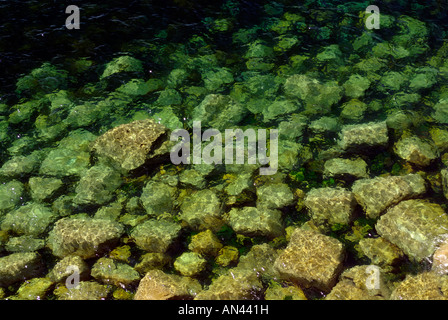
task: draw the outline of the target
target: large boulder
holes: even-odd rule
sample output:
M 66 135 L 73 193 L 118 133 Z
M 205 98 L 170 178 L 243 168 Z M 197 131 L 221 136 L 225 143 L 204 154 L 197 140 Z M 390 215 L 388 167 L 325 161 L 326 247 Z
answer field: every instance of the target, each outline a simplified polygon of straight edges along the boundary
M 428 202 L 424 200 L 406 200 L 389 209 L 378 221 L 376 225 L 377 232 L 383 237 L 403 250 L 403 252 L 411 258 L 420 261 L 431 256 L 435 252 L 436 246 L 448 236 L 448 217 L 442 207 L 438 204 Z
M 275 261 L 274 266 L 280 274 L 281 278 L 297 283 L 299 285 L 307 287 L 314 287 L 324 291 L 329 292 L 336 282 L 338 276 L 342 268 L 344 256 L 344 249 L 342 244 L 337 239 L 312 231 L 297 228 L 293 232 L 287 247 L 278 257 Z
M 22 281 L 25 279 L 33 278 L 41 275 L 45 270 L 44 264 L 39 254 L 32 252 L 28 252 L 24 253 L 14 253 L 0 258 L 0 287 L 6 287 L 17 282 Z
M 377 218 L 385 210 L 392 205 L 397 203 L 403 200 L 418 197 L 426 192 L 425 180 L 419 174 L 408 174 L 410 175 L 400 176 L 377 177 L 370 179 L 363 179 L 355 181 L 352 187 L 352 190 L 358 203 L 362 206 L 369 218 Z
M 128 171 L 138 168 L 146 162 L 149 154 L 153 149 L 156 142 L 159 138 L 165 134 L 167 128 L 151 119 L 137 120 L 127 124 L 120 125 L 108 131 L 96 139 L 92 146 L 92 150 L 99 160 L 111 163 L 115 167 Z
M 329 187 L 325 188 L 319 188 L 313 189 L 307 193 L 304 203 L 310 213 L 313 220 L 319 224 L 325 223 L 334 224 L 348 224 L 352 220 L 357 202 L 356 201 L 353 193 L 347 190 L 340 188 L 332 188 Z
M 448 300 L 448 277 L 431 272 L 424 272 L 416 275 L 408 274 L 405 279 L 398 284 L 390 296 L 391 300 Z
M 203 288 L 197 280 L 174 274 L 167 274 L 160 270 L 149 270 L 140 282 L 133 300 L 158 300 L 181 299 L 190 299 L 198 294 Z
M 71 255 L 77 255 L 84 259 L 91 258 L 106 251 L 115 245 L 123 232 L 123 227 L 118 223 L 110 220 L 102 219 L 97 219 L 85 217 L 75 217 L 73 218 L 62 218 L 56 222 L 54 228 L 50 232 L 47 243 L 55 256 L 62 258 Z

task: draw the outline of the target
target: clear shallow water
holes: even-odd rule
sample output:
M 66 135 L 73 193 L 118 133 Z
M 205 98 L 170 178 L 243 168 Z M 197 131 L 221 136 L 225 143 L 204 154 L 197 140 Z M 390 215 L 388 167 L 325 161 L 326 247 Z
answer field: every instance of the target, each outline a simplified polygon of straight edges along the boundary
M 300 6 L 288 3 L 236 2 L 140 2 L 97 4 L 81 2 L 81 30 L 66 30 L 64 7 L 53 2 L 0 2 L 2 11 L 10 13 L 2 25 L 0 41 L 2 137 L 1 159 L 3 164 L 15 156 L 27 156 L 37 149 L 47 153 L 72 131 L 82 128 L 97 136 L 120 124 L 156 114 L 162 123 L 168 119 L 176 126 L 191 129 L 191 121 L 198 113 L 205 126 L 256 128 L 284 128 L 278 141 L 286 143 L 279 155 L 284 163 L 276 177 L 249 176 L 247 180 L 254 188 L 233 195 L 223 189 L 247 169 L 231 168 L 204 175 L 205 181 L 187 175 L 178 187 L 173 210 L 169 218 L 182 226 L 181 203 L 197 190 L 215 189 L 226 213 L 235 208 L 256 206 L 258 188 L 273 181 L 287 184 L 295 195 L 295 203 L 281 206 L 282 228 L 301 226 L 312 217 L 300 199 L 313 188 L 328 187 L 351 188 L 355 178 L 325 177 L 323 173 L 324 160 L 342 155 L 334 150 L 343 125 L 388 120 L 390 142 L 386 147 L 369 150 L 353 150 L 341 157 L 359 156 L 366 162 L 369 178 L 386 174 L 399 175 L 422 172 L 429 186 L 423 197 L 446 208 L 440 173 L 446 162 L 446 109 L 442 100 L 446 99 L 447 49 L 441 49 L 447 36 L 444 2 L 389 4 L 385 2 L 378 5 L 383 15 L 381 29 L 367 32 L 359 16 L 365 9 L 367 3 L 309 2 Z M 344 243 L 347 253 L 342 269 L 371 262 L 356 247 L 362 238 L 377 237 L 376 218 L 367 217 L 358 205 L 354 219 L 348 224 L 334 223 L 321 232 Z M 141 197 L 144 186 L 157 175 L 176 176 L 190 167 L 177 167 L 167 163 L 162 166 L 150 166 L 129 177 L 108 202 L 69 208 L 70 214 L 85 213 L 92 217 L 102 205 L 119 202 L 127 205 L 135 197 Z M 406 135 L 418 135 L 437 144 L 438 154 L 428 166 L 413 166 L 395 151 L 394 144 Z M 244 256 L 254 244 L 268 243 L 275 248 L 283 249 L 288 241 L 285 237 L 239 236 L 227 225 L 215 231 L 223 245 L 232 245 Z M 37 170 L 16 177 L 2 177 L 4 184 L 16 179 L 25 186 L 17 207 L 4 209 L 2 216 L 29 202 L 39 202 L 32 195 L 29 179 L 33 176 L 55 176 Z M 409 272 L 418 273 L 430 268 L 426 262 L 416 264 L 406 255 L 399 263 L 388 267 L 388 277 L 395 281 L 402 280 Z M 201 113 L 198 107 L 208 94 L 227 95 L 239 103 L 221 116 L 219 108 Z M 121 56 L 131 56 L 141 61 L 141 68 L 101 78 L 109 62 Z M 77 194 L 80 177 L 57 173 L 65 187 L 42 201 L 44 205 L 51 208 L 60 196 Z M 192 236 L 199 231 L 184 221 L 182 233 L 169 255 L 175 259 L 187 249 Z M 209 257 L 207 271 L 198 278 L 206 286 L 225 269 L 235 266 L 238 261 L 220 267 Z M 144 94 L 135 94 L 131 89 L 118 89 L 133 79 L 150 80 L 155 88 Z M 128 209 L 123 209 L 117 218 L 127 229 L 118 245 L 125 245 L 130 232 L 139 222 L 123 222 Z M 43 64 L 50 63 L 54 68 L 45 69 L 47 73 L 20 84 L 19 80 Z M 59 260 L 46 248 L 39 248 L 49 270 Z M 134 267 L 144 252 L 132 243 L 132 254 L 128 264 Z M 91 113 L 79 108 L 79 117 L 71 111 L 79 105 L 105 106 Z M 53 105 L 48 94 L 58 92 L 61 106 Z M 54 224 L 53 220 L 39 237 L 44 240 Z M 22 233 L 2 227 L 9 238 Z M 311 299 L 316 296 L 315 288 L 303 288 Z M 137 210 L 142 222 L 153 217 Z M 76 166 L 78 158 L 70 158 L 69 166 Z M 170 263 L 164 270 L 177 273 Z M 14 295 L 16 288 L 10 288 L 5 295 Z M 264 281 L 260 296 L 270 283 Z M 307 75 L 300 82 L 294 75 Z M 12 252 L 5 249 L 0 254 L 7 256 Z M 29 101 L 39 107 L 26 107 Z M 98 260 L 92 259 L 87 262 L 91 266 Z M 281 284 L 288 279 L 275 279 Z M 127 290 L 135 292 L 135 284 Z M 312 83 L 301 89 L 300 84 Z

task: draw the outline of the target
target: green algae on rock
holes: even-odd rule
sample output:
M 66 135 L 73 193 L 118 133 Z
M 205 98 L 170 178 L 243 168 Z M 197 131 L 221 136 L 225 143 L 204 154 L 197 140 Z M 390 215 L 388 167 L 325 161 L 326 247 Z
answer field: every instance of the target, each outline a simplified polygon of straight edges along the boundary
M 123 228 L 119 223 L 109 220 L 80 217 L 70 217 L 68 218 L 63 218 L 57 221 L 48 236 L 47 243 L 55 256 L 63 258 L 69 255 L 77 255 L 84 259 L 92 258 L 99 254 L 103 253 L 114 245 L 123 233 Z

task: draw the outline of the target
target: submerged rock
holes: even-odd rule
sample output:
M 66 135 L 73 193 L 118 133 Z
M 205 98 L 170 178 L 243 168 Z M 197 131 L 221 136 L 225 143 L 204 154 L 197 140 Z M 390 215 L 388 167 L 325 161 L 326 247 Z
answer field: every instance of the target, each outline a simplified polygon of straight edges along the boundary
M 187 198 L 184 199 L 181 205 L 181 212 L 180 216 L 181 220 L 185 221 L 189 226 L 195 230 L 203 230 L 210 229 L 214 231 L 219 229 L 223 224 L 221 215 L 222 213 L 221 202 L 215 193 L 209 189 L 197 191 Z
M 256 299 L 261 292 L 262 288 L 262 284 L 256 273 L 251 270 L 236 268 L 230 269 L 224 274 L 215 279 L 206 290 L 201 291 L 195 298 L 195 300 L 252 300 Z
M 77 286 L 68 290 L 65 286 L 61 286 L 55 289 L 53 292 L 56 296 L 58 300 L 102 300 L 106 299 L 111 289 L 111 288 L 105 285 L 100 284 L 94 281 L 80 281 L 78 286 Z
M 339 145 L 342 149 L 346 150 L 357 149 L 364 147 L 370 147 L 383 146 L 387 145 L 389 140 L 387 127 L 386 122 L 372 122 L 363 124 L 349 125 L 344 126 L 340 134 L 340 138 Z
M 54 196 L 57 191 L 64 185 L 61 179 L 55 178 L 31 177 L 28 181 L 32 198 L 36 201 L 44 201 Z
M 20 181 L 16 180 L 9 181 L 11 182 L 4 183 L 0 185 L 0 215 L 2 212 L 6 212 L 16 207 L 21 201 L 24 191 L 23 185 Z
M 325 298 L 327 300 L 382 300 L 389 299 L 390 291 L 384 272 L 376 266 L 372 265 L 362 265 L 360 266 L 356 266 L 346 270 L 342 273 L 337 284 L 333 287 L 331 291 Z M 370 267 L 373 270 L 369 270 Z
M 108 77 L 116 73 L 125 72 L 143 72 L 143 65 L 141 61 L 137 59 L 130 56 L 121 56 L 114 59 L 107 64 L 106 65 L 104 70 L 100 78 L 101 79 Z
M 155 143 L 166 131 L 164 126 L 155 122 L 153 119 L 146 119 L 144 120 L 139 120 L 126 124 L 120 125 L 108 131 L 96 139 L 91 149 L 96 155 L 100 161 L 110 162 L 119 168 L 129 171 L 138 168 L 146 162 L 149 154 L 153 148 Z
M 308 287 L 312 286 L 324 291 L 330 291 L 336 281 L 341 270 L 344 257 L 344 249 L 342 244 L 336 239 L 313 231 L 303 230 L 297 227 L 292 234 L 287 248 L 279 255 L 274 264 L 282 279 L 288 280 L 303 286 Z
M 45 232 L 52 222 L 56 220 L 57 216 L 50 208 L 38 203 L 29 203 L 29 204 L 22 206 L 15 210 L 8 213 L 3 220 L 1 224 L 1 229 L 11 231 L 19 235 L 39 236 Z
M 173 274 L 167 274 L 160 270 L 149 270 L 140 282 L 133 300 L 158 300 L 181 299 L 190 299 L 196 296 L 202 289 L 202 287 L 198 281 L 191 278 Z
M 143 206 L 148 214 L 152 216 L 158 216 L 166 212 L 169 213 L 173 211 L 175 197 L 177 192 L 177 188 L 170 186 L 166 183 L 155 181 L 149 181 L 143 189 L 142 194 L 140 198 Z
M 228 214 L 228 222 L 229 224 L 235 232 L 243 234 L 247 236 L 265 236 L 270 238 L 274 238 L 283 235 L 283 228 L 281 220 L 281 213 L 279 210 L 271 209 L 267 207 L 244 207 L 242 208 L 232 208 Z
M 70 255 L 65 257 L 58 262 L 56 264 L 52 269 L 48 275 L 48 278 L 54 282 L 65 282 L 67 278 L 72 275 L 74 270 L 77 270 L 79 273 L 80 280 L 86 280 L 90 274 L 90 270 L 86 262 L 83 261 L 81 257 L 74 255 Z
M 258 188 L 257 189 L 257 207 L 262 208 L 264 207 L 274 209 L 278 209 L 283 207 L 290 206 L 294 204 L 294 195 L 288 185 L 284 183 L 274 183 L 272 184 L 266 184 Z
M 145 251 L 163 253 L 165 252 L 178 235 L 181 229 L 180 225 L 173 222 L 152 219 L 136 226 L 131 232 L 130 236 L 135 242 L 138 247 Z
M 44 264 L 42 260 L 40 255 L 34 252 L 28 252 L 24 253 L 14 253 L 0 258 L 0 287 L 6 287 L 17 282 L 36 277 L 42 275 L 45 270 Z
M 355 195 L 357 201 L 365 210 L 367 217 L 372 218 L 376 218 L 385 210 L 390 206 L 403 200 L 420 196 L 426 192 L 425 180 L 419 174 L 408 174 L 410 175 L 400 176 L 377 177 L 370 179 L 363 179 L 355 181 L 352 187 L 352 191 Z
M 75 204 L 82 205 L 102 205 L 112 200 L 114 191 L 123 183 L 122 179 L 119 173 L 110 167 L 99 164 L 101 165 L 96 165 L 90 168 L 80 180 L 75 190 L 77 193 L 73 201 Z
M 439 154 L 437 149 L 432 143 L 424 141 L 420 138 L 416 136 L 412 136 L 410 137 L 402 138 L 394 146 L 396 154 L 405 160 L 413 164 L 420 166 L 427 166 L 431 164 L 431 162 L 439 157 Z
M 133 269 L 130 265 L 123 263 L 117 262 L 109 258 L 104 257 L 97 260 L 97 261 L 93 266 L 91 272 L 91 276 L 105 284 L 112 284 L 116 286 L 122 287 L 126 287 L 132 285 L 140 280 L 140 276 L 138 272 Z
M 416 275 L 408 274 L 404 280 L 399 283 L 390 296 L 391 300 L 448 300 L 448 277 L 431 272 L 424 272 Z
M 398 247 L 382 237 L 376 238 L 364 238 L 359 241 L 359 248 L 365 256 L 369 258 L 372 264 L 380 266 L 392 265 L 398 261 L 403 255 L 402 250 L 398 248 Z
M 313 189 L 307 193 L 304 203 L 311 215 L 312 220 L 320 224 L 324 223 L 335 224 L 348 224 L 352 220 L 357 202 L 356 201 L 353 193 L 341 188 L 329 188 L 321 188 Z
M 206 230 L 196 234 L 192 236 L 191 241 L 188 247 L 189 250 L 196 252 L 204 256 L 217 256 L 220 250 L 223 246 L 216 235 L 210 230 Z
M 352 159 L 334 158 L 336 159 L 331 159 L 325 162 L 324 167 L 324 171 L 323 173 L 324 177 L 345 177 L 350 176 L 356 178 L 368 178 L 367 167 L 367 163 L 361 158 Z
M 448 217 L 442 207 L 435 203 L 431 203 L 424 200 L 406 200 L 389 209 L 376 223 L 376 231 L 383 237 L 401 249 L 406 255 L 415 260 L 420 261 L 431 256 L 440 242 L 446 238 L 448 227 Z
M 180 273 L 184 276 L 194 277 L 200 273 L 205 269 L 207 262 L 199 253 L 193 252 L 183 252 L 174 262 L 174 268 Z
M 77 255 L 84 259 L 92 258 L 101 253 L 114 246 L 123 232 L 123 227 L 118 223 L 110 220 L 79 217 L 73 218 L 62 218 L 56 222 L 54 228 L 50 232 L 47 243 L 55 256 L 63 258 L 69 255 Z

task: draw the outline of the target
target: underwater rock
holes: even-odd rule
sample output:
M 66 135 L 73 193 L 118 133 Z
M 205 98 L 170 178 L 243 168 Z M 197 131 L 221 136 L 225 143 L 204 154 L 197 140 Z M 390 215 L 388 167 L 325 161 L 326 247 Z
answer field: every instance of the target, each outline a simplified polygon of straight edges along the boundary
M 376 230 L 380 235 L 401 249 L 406 255 L 415 260 L 420 261 L 431 256 L 434 252 L 437 246 L 446 236 L 446 231 L 448 228 L 448 217 L 442 207 L 435 203 L 431 203 L 424 200 L 406 200 L 389 209 L 384 215 L 382 215 L 376 224 Z
M 18 79 L 16 86 L 16 92 L 20 95 L 25 94 L 29 95 L 50 93 L 57 89 L 64 89 L 67 85 L 67 80 L 68 76 L 66 71 L 60 70 L 51 64 L 47 62 L 45 62 L 38 68 L 33 69 L 30 73 Z
M 239 252 L 237 248 L 233 246 L 228 245 L 221 248 L 216 258 L 215 259 L 215 263 L 220 266 L 223 267 L 227 267 L 230 265 L 234 265 L 238 260 L 239 256 Z
M 389 140 L 387 127 L 386 122 L 373 122 L 361 124 L 349 125 L 345 125 L 342 129 L 340 136 L 339 146 L 345 150 L 358 149 L 364 147 L 369 147 L 382 146 L 386 146 Z
M 32 278 L 41 276 L 45 271 L 44 264 L 41 257 L 38 253 L 32 252 L 28 252 L 24 253 L 13 253 L 6 256 L 0 257 L 0 287 L 6 287 L 17 282 Z
M 203 189 L 206 185 L 207 183 L 206 176 L 200 172 L 194 169 L 187 169 L 182 171 L 179 175 L 179 181 L 183 184 L 193 188 L 199 189 Z
M 340 118 L 349 121 L 357 122 L 361 121 L 364 117 L 364 114 L 368 107 L 365 103 L 357 99 L 351 99 L 351 100 L 343 104 L 341 108 L 342 108 L 340 115 Z
M 274 120 L 278 117 L 284 115 L 291 114 L 292 112 L 296 112 L 301 107 L 300 104 L 298 104 L 292 101 L 285 99 L 281 98 L 275 100 L 267 105 L 265 107 L 262 113 L 263 115 L 263 120 L 264 122 L 268 122 Z
M 123 232 L 123 227 L 118 223 L 113 221 L 102 219 L 97 219 L 85 217 L 75 217 L 73 218 L 62 218 L 55 223 L 54 227 L 50 232 L 47 240 L 47 244 L 53 252 L 54 255 L 61 258 L 71 255 L 77 255 L 84 259 L 92 258 L 104 252 L 115 245 Z
M 446 239 L 440 243 L 434 253 L 432 259 L 432 263 L 431 270 L 436 273 L 441 274 L 448 274 L 448 243 Z
M 53 285 L 53 282 L 47 278 L 34 278 L 24 282 L 17 291 L 16 296 L 13 296 L 12 299 L 16 298 L 19 300 L 43 300 L 46 296 L 50 290 Z
M 202 74 L 202 80 L 203 78 L 205 88 L 210 91 L 213 92 L 223 91 L 226 85 L 228 85 L 234 82 L 234 78 L 232 73 L 229 68 L 213 68 L 215 69 L 209 70 Z
M 143 189 L 140 199 L 142 204 L 146 211 L 150 216 L 158 216 L 166 212 L 171 213 L 174 207 L 174 199 L 176 198 L 177 188 L 170 186 L 166 183 L 155 181 L 149 181 Z
M 206 290 L 201 291 L 194 299 L 197 300 L 255 300 L 262 291 L 262 283 L 253 270 L 249 270 L 237 268 L 231 268 L 226 273 L 213 280 L 213 281 Z
M 79 273 L 80 281 L 87 280 L 90 274 L 90 270 L 86 262 L 84 262 L 82 258 L 78 256 L 74 255 L 69 255 L 60 260 L 56 264 L 49 273 L 48 276 L 49 279 L 54 282 L 65 282 L 67 278 L 72 275 L 74 270 L 77 270 Z
M 133 268 L 141 274 L 145 274 L 151 270 L 154 269 L 158 269 L 160 270 L 169 263 L 171 262 L 171 257 L 163 253 L 154 253 L 151 252 L 143 254 L 140 258 L 140 261 Z
M 335 158 L 329 160 L 324 163 L 324 170 L 323 175 L 325 178 L 334 177 L 341 177 L 343 178 L 349 176 L 355 178 L 368 178 L 369 176 L 367 172 L 367 163 L 363 159 L 359 158 L 353 159 Z
M 439 153 L 436 147 L 431 142 L 427 142 L 416 136 L 412 136 L 410 137 L 403 137 L 395 144 L 394 149 L 396 154 L 401 158 L 413 164 L 420 166 L 427 166 L 431 164 L 431 162 L 439 157 Z
M 122 178 L 118 172 L 107 166 L 100 164 L 91 167 L 79 181 L 75 190 L 76 191 L 76 195 L 73 200 L 74 203 L 78 205 L 101 205 L 110 201 L 113 197 L 113 192 L 123 183 Z
M 415 74 L 410 80 L 409 87 L 412 91 L 416 91 L 431 88 L 437 81 L 438 70 L 434 68 L 425 66 L 425 67 L 416 68 L 414 72 L 415 72 Z
M 279 139 L 287 139 L 293 141 L 295 141 L 302 136 L 306 128 L 307 123 L 308 119 L 304 116 L 296 114 L 290 114 L 288 121 L 281 121 L 278 126 Z
M 323 133 L 336 132 L 340 130 L 340 126 L 338 118 L 326 116 L 323 116 L 318 119 L 311 122 L 308 128 L 312 131 L 316 133 Z
M 236 233 L 239 233 L 248 236 L 265 236 L 270 238 L 274 238 L 283 235 L 283 228 L 281 220 L 281 212 L 278 210 L 272 209 L 268 207 L 244 207 L 242 208 L 232 208 L 228 214 L 228 223 Z
M 91 300 L 102 300 L 106 299 L 111 290 L 111 287 L 104 285 L 98 283 L 94 281 L 80 281 L 78 285 L 74 288 L 68 289 L 64 286 L 57 287 L 53 292 L 58 300 L 84 300 L 82 301 Z
M 343 86 L 345 90 L 345 95 L 351 98 L 355 99 L 360 97 L 364 95 L 364 93 L 370 86 L 370 80 L 358 74 L 354 74 L 350 76 L 350 77 L 343 85 Z
M 19 235 L 23 235 L 38 236 L 45 232 L 52 222 L 57 219 L 57 215 L 50 208 L 38 203 L 29 203 L 6 214 L 1 224 L 1 229 L 11 231 Z
M 174 262 L 174 267 L 180 274 L 184 276 L 193 277 L 201 273 L 205 269 L 207 262 L 199 253 L 193 252 L 183 252 Z
M 152 252 L 164 253 L 177 237 L 181 229 L 180 225 L 173 222 L 168 221 L 151 219 L 146 221 L 143 223 L 138 225 L 132 230 L 130 235 L 133 240 L 138 247 L 145 251 Z
M 324 291 L 329 292 L 335 283 L 341 270 L 344 257 L 344 249 L 342 244 L 336 239 L 313 231 L 303 230 L 297 227 L 291 235 L 289 243 L 286 249 L 279 255 L 274 264 L 275 267 L 280 274 L 282 279 L 288 280 L 303 286 L 308 287 L 312 286 Z
M 202 285 L 196 280 L 191 278 L 173 274 L 167 274 L 160 270 L 149 270 L 141 280 L 134 297 L 134 300 L 158 300 L 181 299 L 190 299 L 196 296 L 200 292 L 202 291 Z
M 352 187 L 352 191 L 355 195 L 357 202 L 362 206 L 366 213 L 367 217 L 372 218 L 377 218 L 385 210 L 389 207 L 403 200 L 420 196 L 426 192 L 425 180 L 419 174 L 410 174 L 403 176 L 397 176 L 377 177 L 370 179 L 363 179 L 355 181 Z
M 72 176 L 80 177 L 85 173 L 90 165 L 90 161 L 89 144 L 97 137 L 85 129 L 79 129 L 69 133 L 69 135 L 58 142 L 58 147 L 47 152 L 45 158 L 41 164 L 39 173 L 42 175 L 54 176 L 59 178 L 63 177 Z
M 346 270 L 340 275 L 338 283 L 334 286 L 329 294 L 325 298 L 325 300 L 385 300 L 389 298 L 391 292 L 386 282 L 386 278 L 384 272 L 378 268 L 377 275 L 373 275 L 369 269 L 370 265 L 363 265 L 359 266 L 356 266 Z
M 257 245 L 253 245 L 247 254 L 240 257 L 237 267 L 239 269 L 243 269 L 250 270 L 254 272 L 260 277 L 267 277 L 275 279 L 279 276 L 277 271 L 274 267 L 274 263 L 277 258 L 279 254 L 273 247 L 266 243 Z
M 400 282 L 392 292 L 390 298 L 392 300 L 448 300 L 448 278 L 445 276 L 437 274 L 433 272 L 423 272 L 418 274 L 408 274 L 404 280 Z
M 111 284 L 120 287 L 127 287 L 138 282 L 140 280 L 140 276 L 138 272 L 128 264 L 123 263 L 115 261 L 112 259 L 104 257 L 98 259 L 92 267 L 91 276 L 97 280 L 105 284 Z
M 396 262 L 403 256 L 403 252 L 398 247 L 382 237 L 376 238 L 364 238 L 359 241 L 359 248 L 365 256 L 369 258 L 372 264 L 382 266 L 392 265 Z
M 213 128 L 221 131 L 222 130 L 230 128 L 238 124 L 240 120 L 242 120 L 246 112 L 245 108 L 229 96 L 220 94 L 208 94 L 199 105 L 196 106 L 192 113 L 192 121 L 200 121 L 204 127 Z
M 156 101 L 155 100 L 155 105 L 163 107 L 174 105 L 180 105 L 182 102 L 182 97 L 180 93 L 176 90 L 171 88 L 167 88 L 161 91 L 160 91 L 159 95 Z
M 33 236 L 23 235 L 25 236 L 12 237 L 11 236 L 5 246 L 5 249 L 9 252 L 31 252 L 36 251 L 43 248 L 45 245 L 45 241 L 42 239 L 34 238 Z
M 283 183 L 274 183 L 270 184 L 266 184 L 257 188 L 256 195 L 257 193 L 257 202 L 256 204 L 258 208 L 262 208 L 277 209 L 293 205 L 294 203 L 294 195 L 292 191 L 287 184 Z
M 305 295 L 301 288 L 295 285 L 283 285 L 277 284 L 279 285 L 274 285 L 271 283 L 265 292 L 265 300 L 307 300 Z
M 28 182 L 30 190 L 31 196 L 33 200 L 38 202 L 47 200 L 53 197 L 58 190 L 64 185 L 61 179 L 55 178 L 31 177 Z
M 216 235 L 210 230 L 206 230 L 196 234 L 192 236 L 190 244 L 188 245 L 188 249 L 194 252 L 196 252 L 204 256 L 210 256 L 214 257 L 217 256 L 220 250 L 223 246 Z
M 99 79 L 103 79 L 112 75 L 112 74 L 124 72 L 143 72 L 143 65 L 141 61 L 137 59 L 130 56 L 120 56 L 107 63 L 103 72 Z
M 433 110 L 434 108 L 434 112 L 432 113 L 432 117 L 439 122 L 443 124 L 447 124 L 448 122 L 448 100 L 446 97 L 445 99 L 441 99 L 438 103 L 434 105 Z
M 331 110 L 331 106 L 336 103 L 341 99 L 341 94 L 343 89 L 338 86 L 337 83 L 332 81 L 322 84 L 317 80 L 301 74 L 296 74 L 287 78 L 284 84 L 284 91 L 287 96 L 300 99 L 304 102 L 306 111 L 311 114 L 326 114 Z
M 447 152 L 448 150 L 448 130 L 446 130 L 438 128 L 431 128 L 429 131 L 432 140 L 436 146 L 440 153 Z
M 193 230 L 203 230 L 210 229 L 214 231 L 218 230 L 223 224 L 221 216 L 222 212 L 221 206 L 222 208 L 221 202 L 215 192 L 209 189 L 195 191 L 192 195 L 184 199 L 180 208 L 181 210 L 180 219 L 189 225 Z
M 343 224 L 345 225 L 350 223 L 353 217 L 355 208 L 357 204 L 353 193 L 341 188 L 332 188 L 329 187 L 325 188 L 319 188 L 310 190 L 307 194 L 304 200 L 304 205 L 306 206 L 310 213 L 312 220 L 319 224 L 328 223 L 331 225 L 336 224 Z
M 145 163 L 148 155 L 156 142 L 166 131 L 165 127 L 151 119 L 139 120 L 126 124 L 120 125 L 108 131 L 96 139 L 91 149 L 96 155 L 100 161 L 111 161 L 112 164 L 127 171 L 135 169 L 139 167 Z
M 141 79 L 131 79 L 130 81 L 122 85 L 116 89 L 116 91 L 126 95 L 129 96 L 142 96 L 150 92 L 151 88 L 151 83 L 148 83 Z
M 15 208 L 21 201 L 23 196 L 24 190 L 24 186 L 19 180 L 13 180 L 6 183 L 0 184 L 0 214 L 8 211 Z

